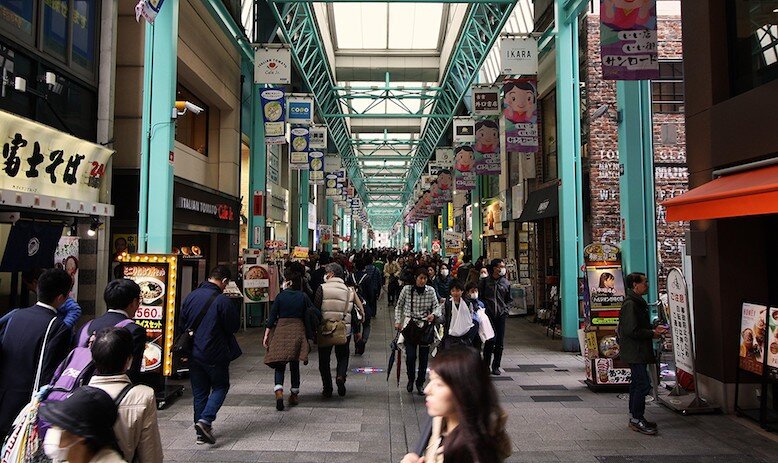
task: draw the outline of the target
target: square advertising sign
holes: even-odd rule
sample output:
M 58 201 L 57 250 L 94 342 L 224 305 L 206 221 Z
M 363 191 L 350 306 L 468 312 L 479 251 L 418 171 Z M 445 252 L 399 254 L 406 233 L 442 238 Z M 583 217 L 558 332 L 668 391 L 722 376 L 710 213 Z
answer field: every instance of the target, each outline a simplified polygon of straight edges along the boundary
M 476 87 L 478 86 L 472 88 L 473 107 L 473 115 L 478 116 L 497 116 L 501 114 L 500 99 L 500 89 L 497 87 Z

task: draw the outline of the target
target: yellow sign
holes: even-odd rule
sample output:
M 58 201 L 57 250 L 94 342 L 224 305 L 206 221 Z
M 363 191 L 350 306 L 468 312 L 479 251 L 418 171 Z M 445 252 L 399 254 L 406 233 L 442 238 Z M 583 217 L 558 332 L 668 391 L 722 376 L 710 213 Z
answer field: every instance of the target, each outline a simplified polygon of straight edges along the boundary
M 293 250 L 292 257 L 294 259 L 307 259 L 309 256 L 309 247 L 295 246 Z
M 113 151 L 46 126 L 0 110 L 0 141 L 2 145 L 4 162 L 0 166 L 0 189 L 80 201 L 99 203 L 105 186 L 104 178 L 110 174 L 107 165 Z

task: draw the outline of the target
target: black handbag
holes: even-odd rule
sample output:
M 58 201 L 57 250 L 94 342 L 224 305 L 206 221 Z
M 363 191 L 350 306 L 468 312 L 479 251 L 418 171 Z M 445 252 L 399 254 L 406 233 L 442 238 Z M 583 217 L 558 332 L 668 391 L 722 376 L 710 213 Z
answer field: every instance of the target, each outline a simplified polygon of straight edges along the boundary
M 173 353 L 183 356 L 187 356 L 191 355 L 193 348 L 195 332 L 199 326 L 208 310 L 217 296 L 222 293 L 219 291 L 214 291 L 192 324 L 179 335 L 175 340 L 173 347 Z
M 424 346 L 429 346 L 434 342 L 435 336 L 435 327 L 433 323 L 426 321 L 426 318 L 416 318 L 412 317 L 402 331 L 403 336 L 406 343 L 409 344 Z M 413 309 L 413 289 L 411 292 L 411 309 Z M 423 326 L 419 326 L 417 322 L 423 320 L 424 320 Z

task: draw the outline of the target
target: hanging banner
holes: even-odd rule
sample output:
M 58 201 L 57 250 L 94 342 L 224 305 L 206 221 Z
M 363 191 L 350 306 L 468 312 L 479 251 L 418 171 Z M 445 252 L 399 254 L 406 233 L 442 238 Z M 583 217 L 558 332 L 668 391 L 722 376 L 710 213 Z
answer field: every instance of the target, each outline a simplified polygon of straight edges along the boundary
M 310 173 L 309 179 L 312 184 L 319 185 L 324 184 L 324 154 L 320 151 L 310 151 L 308 154 L 308 169 Z
M 674 267 L 668 273 L 666 285 L 668 293 L 668 298 L 671 330 L 676 367 L 690 374 L 695 374 L 692 339 L 692 330 L 686 281 L 681 271 Z
M 333 173 L 342 168 L 340 155 L 336 153 L 326 153 L 324 160 L 324 167 L 325 173 Z
M 254 84 L 290 84 L 291 80 L 291 50 L 285 47 L 281 48 L 276 45 L 261 45 L 255 52 L 254 60 L 255 64 L 254 73 Z
M 443 169 L 438 172 L 438 177 L 437 179 L 439 188 L 443 192 L 445 197 L 447 201 L 451 201 L 450 197 L 454 186 L 453 183 L 453 177 L 451 169 Z
M 765 341 L 767 333 L 766 323 L 767 311 L 767 306 L 749 303 L 742 303 L 742 310 L 739 353 L 739 368 L 759 375 L 763 375 L 763 366 L 765 358 Z
M 656 0 L 643 0 L 635 2 L 618 2 L 614 0 L 601 1 L 600 12 L 601 27 L 600 32 L 603 80 L 646 80 L 659 78 Z
M 501 108 L 499 103 L 500 99 L 500 89 L 496 87 L 483 87 L 473 86 L 472 91 L 473 107 L 472 111 L 474 116 L 496 116 L 500 114 Z
M 290 168 L 298 170 L 308 170 L 309 133 L 309 126 L 293 125 L 290 131 Z
M 475 153 L 471 145 L 463 145 L 455 148 L 454 152 L 455 156 L 455 189 L 459 191 L 474 190 L 476 185 L 476 180 L 474 167 L 475 159 Z
M 506 81 L 503 85 L 503 115 L 505 119 L 505 140 L 507 152 L 537 152 L 539 147 L 537 93 L 537 82 L 536 78 Z
M 474 168 L 477 175 L 498 175 L 501 173 L 500 152 L 500 130 L 497 118 L 487 118 L 482 120 L 477 121 L 475 125 L 475 132 L 476 142 L 473 147 L 475 154 Z
M 325 197 L 334 199 L 341 195 L 341 190 L 338 186 L 337 179 L 337 175 L 334 173 L 325 173 Z
M 136 22 L 139 22 L 141 17 L 151 24 L 153 24 L 156 17 L 159 13 L 164 0 L 139 0 L 135 8 L 136 18 Z
M 455 145 L 464 144 L 470 144 L 475 143 L 475 132 L 474 128 L 475 122 L 473 118 L 468 117 L 464 118 L 454 118 L 453 123 L 453 142 Z
M 260 95 L 264 125 L 265 139 L 265 144 L 282 144 L 286 143 L 285 132 L 286 127 L 285 114 L 285 91 L 281 88 L 269 88 L 261 91 Z
M 456 232 L 447 230 L 443 234 L 444 242 L 445 246 L 446 254 L 451 255 L 455 255 L 461 252 L 462 248 L 463 238 L 461 233 Z
M 319 224 L 318 226 L 319 242 L 324 245 L 332 244 L 333 236 L 333 229 L 332 225 Z
M 500 42 L 501 64 L 501 74 L 508 76 L 531 75 L 537 75 L 538 71 L 538 49 L 537 42 L 534 38 L 528 37 L 503 37 Z
M 310 128 L 310 148 L 320 150 L 326 150 L 327 146 L 327 126 L 315 126 Z
M 435 157 L 435 162 L 439 163 L 443 166 L 449 168 L 454 165 L 454 151 L 452 147 L 442 147 L 440 148 L 436 148 Z
M 298 124 L 313 125 L 313 113 L 314 101 L 312 96 L 306 95 L 289 95 L 287 98 L 287 118 L 289 123 L 294 124 Z

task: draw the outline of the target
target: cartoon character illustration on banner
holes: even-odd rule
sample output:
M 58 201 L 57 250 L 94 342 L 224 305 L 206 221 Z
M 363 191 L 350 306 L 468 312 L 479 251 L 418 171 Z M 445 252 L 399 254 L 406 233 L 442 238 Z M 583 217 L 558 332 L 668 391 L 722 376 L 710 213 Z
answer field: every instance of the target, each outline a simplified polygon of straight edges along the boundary
M 468 145 L 464 145 L 459 147 L 455 148 L 455 169 L 460 172 L 470 172 L 472 168 L 475 161 L 475 156 L 474 152 L 473 147 Z
M 475 127 L 476 143 L 474 148 L 476 152 L 484 154 L 499 152 L 499 125 L 495 120 L 489 119 L 484 119 L 476 123 Z
M 445 192 L 450 190 L 453 180 L 453 178 L 450 170 L 446 169 L 441 170 L 438 176 L 438 186 L 441 190 Z
M 603 0 L 602 13 L 603 11 L 602 23 L 612 27 L 615 30 L 628 30 L 651 29 L 655 28 L 651 21 L 655 21 L 657 17 L 650 15 L 654 6 L 654 0 Z
M 520 80 L 518 81 L 508 82 L 503 86 L 505 107 L 503 114 L 508 121 L 514 124 L 525 123 L 537 123 L 537 91 L 535 85 L 528 80 Z

